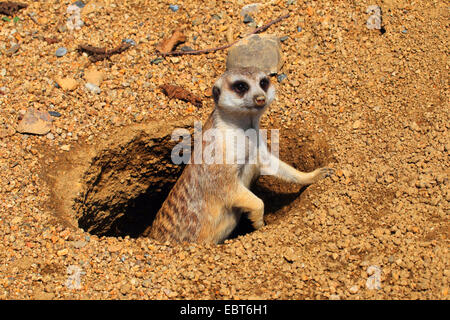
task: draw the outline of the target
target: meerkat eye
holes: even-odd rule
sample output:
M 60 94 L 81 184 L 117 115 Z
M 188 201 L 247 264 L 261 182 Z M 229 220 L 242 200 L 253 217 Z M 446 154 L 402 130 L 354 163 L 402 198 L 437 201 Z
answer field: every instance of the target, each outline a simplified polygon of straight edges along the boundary
M 268 91 L 267 90 L 269 86 L 270 82 L 268 78 L 262 78 L 260 81 L 260 86 L 264 91 Z
M 239 94 L 243 94 L 247 92 L 249 89 L 249 85 L 244 81 L 237 81 L 233 83 L 232 86 L 233 91 L 234 91 Z

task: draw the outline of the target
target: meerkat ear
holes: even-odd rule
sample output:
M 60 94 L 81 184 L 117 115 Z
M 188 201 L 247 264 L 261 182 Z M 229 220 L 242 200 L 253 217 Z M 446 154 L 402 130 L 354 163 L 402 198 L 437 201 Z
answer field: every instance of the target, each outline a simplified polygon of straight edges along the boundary
M 213 98 L 215 103 L 217 104 L 220 96 L 220 92 L 221 93 L 219 88 L 215 86 L 214 86 L 212 90 Z

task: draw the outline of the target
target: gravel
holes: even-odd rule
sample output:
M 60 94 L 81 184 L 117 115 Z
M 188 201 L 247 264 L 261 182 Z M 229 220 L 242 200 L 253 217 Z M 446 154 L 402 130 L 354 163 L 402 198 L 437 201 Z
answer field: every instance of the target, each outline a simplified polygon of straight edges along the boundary
M 448 8 L 444 1 L 428 2 L 385 1 L 381 3 L 384 33 L 366 28 L 368 2 L 296 1 L 288 6 L 285 0 L 272 2 L 251 16 L 260 26 L 290 11 L 291 17 L 271 26 L 268 32 L 290 36 L 282 45 L 285 62 L 280 73 L 289 76 L 277 85 L 277 99 L 262 120 L 262 127 L 278 129 L 300 143 L 298 149 L 279 150 L 285 158 L 299 160 L 309 150 L 319 157 L 304 158 L 310 170 L 326 152 L 328 165 L 340 170 L 336 175 L 308 188 L 298 196 L 299 187 L 283 183 L 284 193 L 272 195 L 275 201 L 289 193 L 294 200 L 266 216 L 267 225 L 259 230 L 228 240 L 222 245 L 162 244 L 148 238 L 99 237 L 73 226 L 49 206 L 55 164 L 66 158 L 75 161 L 78 148 L 93 147 L 118 129 L 151 121 L 170 121 L 191 116 L 204 121 L 212 109 L 210 89 L 213 82 L 225 69 L 226 49 L 207 54 L 179 56 L 176 65 L 171 58 L 159 59 L 155 54 L 155 46 L 178 26 L 185 27 L 186 45 L 196 50 L 226 44 L 225 30 L 231 28 L 234 39 L 247 34 L 252 28 L 242 21 L 240 2 L 186 1 L 175 17 L 166 2 L 156 2 L 149 7 L 126 1 L 104 1 L 102 6 L 91 6 L 81 17 L 85 23 L 81 29 L 59 33 L 60 23 L 65 23 L 67 2 L 26 1 L 30 5 L 18 13 L 19 22 L 0 20 L 0 51 L 5 75 L 0 81 L 0 133 L 0 299 L 421 299 L 448 299 L 449 275 L 449 182 L 450 122 L 448 110 Z M 94 63 L 96 69 L 105 74 L 100 93 L 94 95 L 85 89 L 84 72 L 94 65 L 87 56 L 75 51 L 79 44 L 115 48 L 123 39 L 133 39 L 137 45 L 107 60 Z M 19 117 L 30 107 L 40 111 L 57 110 L 62 116 L 53 119 L 50 137 L 17 133 Z M 179 85 L 205 100 L 204 108 L 196 108 L 185 102 L 168 99 L 158 87 L 166 83 Z M 72 91 L 65 91 L 53 85 L 55 77 L 76 79 L 81 84 Z M 6 53 L 13 43 L 20 43 L 20 49 L 11 56 Z M 71 53 L 56 57 L 54 51 L 63 46 Z M 56 44 L 44 42 L 43 37 L 59 37 L 61 42 Z M 69 276 L 75 280 L 80 286 L 67 286 Z M 380 273 L 368 272 L 370 266 L 378 266 Z M 38 24 L 26 17 L 33 11 Z M 222 15 L 220 20 L 210 18 L 213 14 Z

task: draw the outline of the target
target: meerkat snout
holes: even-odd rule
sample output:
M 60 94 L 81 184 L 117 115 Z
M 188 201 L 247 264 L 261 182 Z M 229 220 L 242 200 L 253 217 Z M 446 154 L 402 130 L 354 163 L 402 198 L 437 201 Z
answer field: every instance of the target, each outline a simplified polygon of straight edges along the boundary
M 266 99 L 264 95 L 255 95 L 253 99 L 256 106 L 259 107 L 264 107 L 266 103 Z

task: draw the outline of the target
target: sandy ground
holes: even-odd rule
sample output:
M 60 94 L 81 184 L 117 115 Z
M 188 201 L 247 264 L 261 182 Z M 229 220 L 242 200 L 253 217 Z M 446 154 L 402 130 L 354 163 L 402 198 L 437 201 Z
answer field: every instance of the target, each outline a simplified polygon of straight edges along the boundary
M 449 110 L 448 71 L 449 8 L 447 1 L 379 1 L 383 14 L 384 34 L 366 27 L 368 1 L 274 1 L 252 16 L 261 25 L 289 12 L 290 17 L 274 25 L 266 32 L 288 37 L 282 44 L 285 63 L 281 71 L 288 77 L 279 83 L 274 76 L 278 97 L 262 121 L 264 128 L 280 128 L 282 159 L 305 171 L 326 164 L 336 169 L 336 175 L 304 189 L 263 178 L 254 189 L 267 203 L 266 227 L 231 239 L 220 245 L 164 244 L 144 238 L 93 235 L 76 226 L 79 212 L 68 216 L 53 200 L 64 198 L 75 212 L 81 208 L 77 202 L 70 203 L 70 193 L 78 186 L 86 188 L 87 179 L 65 179 L 67 190 L 54 182 L 75 167 L 81 168 L 88 155 L 94 160 L 100 147 L 120 140 L 121 132 L 130 132 L 130 126 L 152 127 L 191 117 L 205 121 L 213 106 L 210 89 L 213 82 L 225 69 L 226 49 L 210 54 L 167 58 L 158 62 L 155 50 L 157 44 L 181 25 L 187 37 L 185 45 L 198 49 L 225 45 L 230 34 L 236 39 L 252 30 L 238 13 L 247 1 L 180 1 L 176 12 L 169 9 L 170 1 L 91 1 L 91 11 L 81 15 L 85 24 L 79 31 L 64 30 L 68 1 L 24 1 L 30 5 L 15 15 L 20 19 L 0 19 L 0 299 L 448 299 L 449 275 Z M 43 111 L 58 111 L 49 135 L 29 135 L 16 132 L 19 120 L 30 106 Z M 133 39 L 137 45 L 106 60 L 93 63 L 76 49 L 81 43 L 113 49 L 124 39 Z M 202 107 L 167 98 L 158 87 L 163 84 L 178 84 L 204 100 Z M 98 95 L 85 89 L 86 71 L 93 67 L 105 74 Z M 74 78 L 77 86 L 72 92 L 55 86 L 58 77 Z M 54 54 L 59 47 L 66 47 L 68 52 L 60 58 Z

